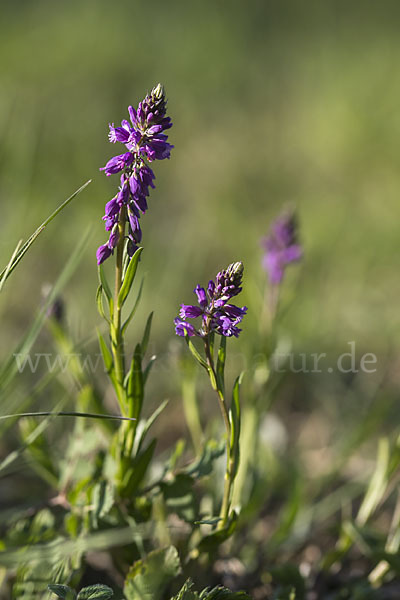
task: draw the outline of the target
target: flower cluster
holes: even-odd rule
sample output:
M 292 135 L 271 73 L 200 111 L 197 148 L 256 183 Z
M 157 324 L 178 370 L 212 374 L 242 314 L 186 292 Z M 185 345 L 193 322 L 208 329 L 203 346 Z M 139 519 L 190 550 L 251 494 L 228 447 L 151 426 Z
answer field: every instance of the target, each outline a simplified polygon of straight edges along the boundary
M 194 292 L 197 296 L 199 306 L 181 304 L 179 315 L 174 321 L 176 334 L 180 336 L 193 336 L 206 337 L 211 331 L 227 337 L 238 336 L 241 330 L 237 326 L 242 320 L 247 310 L 246 306 L 242 308 L 229 304 L 229 300 L 241 292 L 241 285 L 244 265 L 240 262 L 230 264 L 227 269 L 217 273 L 216 281 L 210 280 L 206 291 L 203 287 L 197 285 Z M 202 316 L 201 327 L 197 330 L 192 323 L 185 321 L 189 318 L 196 318 Z
M 125 145 L 127 151 L 110 159 L 102 169 L 108 177 L 113 174 L 121 173 L 119 192 L 106 204 L 104 220 L 106 230 L 110 232 L 109 239 L 107 243 L 99 247 L 97 251 L 97 261 L 99 265 L 112 254 L 119 241 L 120 234 L 118 225 L 122 211 L 126 211 L 125 216 L 128 222 L 128 252 L 131 257 L 141 240 L 142 234 L 139 222 L 140 215 L 146 211 L 149 188 L 154 188 L 155 175 L 147 162 L 169 158 L 172 146 L 167 141 L 167 135 L 163 132 L 172 126 L 171 119 L 166 116 L 166 100 L 163 87 L 159 83 L 139 104 L 136 111 L 131 105 L 128 109 L 130 120 L 123 120 L 119 128 L 110 123 L 109 141 L 113 143 L 119 142 Z
M 279 284 L 283 279 L 285 268 L 291 263 L 300 260 L 303 254 L 302 249 L 297 239 L 297 222 L 294 213 L 286 213 L 275 220 L 271 227 L 270 234 L 262 242 L 265 252 L 263 259 L 263 265 L 268 274 L 271 284 Z

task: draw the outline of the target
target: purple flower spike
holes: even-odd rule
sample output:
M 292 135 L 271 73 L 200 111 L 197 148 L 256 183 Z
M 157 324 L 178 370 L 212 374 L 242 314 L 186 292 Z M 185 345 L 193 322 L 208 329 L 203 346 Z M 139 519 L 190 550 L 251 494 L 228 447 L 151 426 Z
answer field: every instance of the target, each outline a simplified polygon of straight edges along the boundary
M 230 264 L 226 270 L 219 272 L 216 278 L 216 282 L 210 281 L 206 290 L 198 284 L 194 290 L 198 300 L 199 306 L 181 304 L 179 315 L 175 320 L 175 327 L 177 335 L 206 337 L 212 332 L 228 337 L 234 336 L 238 337 L 241 330 L 237 326 L 242 320 L 247 311 L 246 307 L 240 308 L 227 302 L 240 292 L 244 265 L 240 262 Z M 202 317 L 201 326 L 197 331 L 186 319 Z
M 149 194 L 149 188 L 154 188 L 155 175 L 147 163 L 156 160 L 162 160 L 170 157 L 170 151 L 174 147 L 167 142 L 167 135 L 163 132 L 172 126 L 171 119 L 166 116 L 166 100 L 163 87 L 159 84 L 140 102 L 137 111 L 130 105 L 128 109 L 130 120 L 123 120 L 120 127 L 115 127 L 114 123 L 109 124 L 109 142 L 114 143 L 122 143 L 125 147 L 125 152 L 111 158 L 101 170 L 108 176 L 121 172 L 121 183 L 118 195 L 107 203 L 104 216 L 106 231 L 113 231 L 120 218 L 122 208 L 127 206 L 128 224 L 128 253 L 131 257 L 141 239 L 141 231 L 139 223 L 140 213 L 144 214 L 147 209 L 147 198 Z M 99 265 L 109 257 L 118 241 L 115 233 L 111 233 L 108 244 L 99 247 L 97 255 Z
M 290 263 L 299 261 L 303 255 L 303 250 L 297 239 L 297 221 L 294 213 L 286 213 L 281 216 L 272 224 L 269 236 L 265 238 L 262 242 L 265 252 L 263 259 L 263 265 L 268 274 L 271 285 L 279 285 L 283 279 L 285 270 Z

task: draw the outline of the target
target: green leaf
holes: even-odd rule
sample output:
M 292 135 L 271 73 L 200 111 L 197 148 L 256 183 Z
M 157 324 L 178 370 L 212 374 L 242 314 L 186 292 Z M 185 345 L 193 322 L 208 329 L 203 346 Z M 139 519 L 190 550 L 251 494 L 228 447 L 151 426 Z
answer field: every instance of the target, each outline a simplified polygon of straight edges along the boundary
M 148 345 L 150 334 L 153 315 L 155 313 L 151 312 L 147 320 L 142 340 L 141 345 L 141 350 L 142 356 L 144 356 L 146 352 Z
M 140 451 L 142 445 L 148 432 L 152 425 L 167 405 L 169 401 L 166 399 L 161 404 L 144 423 L 141 428 L 141 432 L 137 448 L 137 451 Z M 140 422 L 143 423 L 143 421 Z
M 179 556 L 175 547 L 169 545 L 169 547 L 151 552 L 147 557 L 136 562 L 131 568 L 125 581 L 124 592 L 127 600 L 161 600 L 164 592 L 169 583 L 180 574 L 181 570 Z
M 369 486 L 359 510 L 356 520 L 357 525 L 361 526 L 365 525 L 382 500 L 388 486 L 389 472 L 390 451 L 388 438 L 383 438 L 379 440 L 378 453 L 375 470 L 370 480 Z
M 141 348 L 140 344 L 137 344 L 135 350 L 128 375 L 127 388 L 128 416 L 132 417 L 139 418 L 141 411 L 143 401 L 144 391 L 143 375 L 141 366 L 142 360 Z
M 108 323 L 110 322 L 104 311 L 103 302 L 103 290 L 104 292 L 102 285 L 100 284 L 97 289 L 96 296 L 96 303 L 98 311 L 101 317 L 105 319 Z
M 48 589 L 54 594 L 63 600 L 75 600 L 76 598 L 76 594 L 74 590 L 68 586 L 59 584 L 50 584 L 49 586 L 48 584 Z
M 198 504 L 193 489 L 194 479 L 187 474 L 179 473 L 171 480 L 159 483 L 167 509 L 182 519 L 187 522 L 193 523 L 198 513 Z
M 218 586 L 210 590 L 207 588 L 201 592 L 199 600 L 252 600 L 250 596 L 246 592 L 242 591 L 233 592 L 227 588 L 223 586 Z
M 191 590 L 192 586 L 193 588 L 193 583 L 191 579 L 188 579 L 184 584 L 181 589 L 176 596 L 175 596 L 170 600 L 199 600 L 199 596 L 198 596 L 197 592 Z
M 231 451 L 231 455 L 234 460 L 234 466 L 232 476 L 235 477 L 238 471 L 240 455 L 240 435 L 241 415 L 240 408 L 239 391 L 243 373 L 241 373 L 235 381 L 232 394 L 232 402 L 230 411 L 231 437 L 230 443 Z
M 142 252 L 143 248 L 138 248 L 135 253 L 131 259 L 128 267 L 126 271 L 125 277 L 119 292 L 117 303 L 119 308 L 121 308 L 126 300 L 128 296 L 132 286 L 135 277 L 140 256 Z
M 209 535 L 204 537 L 199 543 L 198 548 L 200 552 L 213 552 L 216 548 L 230 537 L 232 536 L 237 526 L 238 516 L 236 512 L 232 511 L 227 524 L 224 528 L 216 530 L 216 531 Z
M 222 439 L 219 443 L 214 440 L 209 440 L 206 444 L 200 457 L 188 466 L 184 471 L 186 473 L 197 479 L 198 478 L 209 475 L 213 470 L 213 462 L 225 453 L 225 443 Z
M 80 591 L 78 595 L 77 600 L 109 600 L 113 595 L 113 590 L 107 586 L 103 584 L 96 584 L 84 588 Z
M 143 372 L 143 383 L 146 384 L 146 382 L 150 373 L 152 367 L 155 362 L 156 358 L 156 357 L 154 354 L 150 359 Z
M 128 317 L 122 327 L 122 336 L 124 336 L 125 332 L 137 309 L 139 304 L 142 293 L 144 281 L 144 278 L 142 278 L 136 300 L 135 301 L 134 305 Z
M 0 277 L 0 293 L 8 276 L 8 275 L 17 255 L 22 245 L 22 240 L 19 240 L 15 249 L 12 255 L 8 264 Z
M 195 525 L 215 525 L 222 520 L 221 517 L 217 516 L 218 517 L 208 517 L 202 519 L 194 522 Z
M 103 337 L 99 331 L 97 331 L 100 349 L 102 354 L 104 364 L 107 371 L 110 374 L 113 369 L 113 358 L 111 352 L 108 347 Z
M 123 457 L 124 472 L 125 474 L 121 487 L 121 492 L 126 497 L 130 497 L 138 488 L 145 476 L 149 465 L 153 457 L 154 452 L 157 440 L 153 439 L 147 448 L 135 457 L 133 461 L 131 458 Z
M 209 368 L 206 362 L 199 353 L 190 339 L 186 334 L 185 338 L 190 351 L 198 363 L 204 368 L 205 368 L 208 372 Z
M 226 356 L 226 336 L 221 336 L 220 346 L 218 353 L 217 365 L 216 369 L 218 389 L 224 394 L 224 390 L 225 386 L 224 381 L 224 375 Z
M 94 487 L 92 493 L 92 519 L 93 527 L 97 529 L 99 519 L 103 518 L 111 509 L 114 504 L 114 490 L 112 486 L 107 482 L 103 480 L 97 483 Z
M 1 285 L 3 286 L 5 281 L 22 259 L 30 247 L 36 239 L 53 219 L 82 191 L 92 182 L 89 180 L 77 190 L 66 200 L 43 222 L 21 247 L 20 244 L 17 252 L 14 251 L 13 258 L 3 270 L 0 274 Z

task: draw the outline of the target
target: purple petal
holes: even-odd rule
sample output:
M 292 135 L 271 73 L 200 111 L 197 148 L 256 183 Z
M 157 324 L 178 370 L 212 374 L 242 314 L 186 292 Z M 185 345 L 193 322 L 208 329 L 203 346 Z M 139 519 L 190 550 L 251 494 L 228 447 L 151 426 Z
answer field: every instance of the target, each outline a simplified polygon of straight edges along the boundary
M 129 114 L 132 124 L 132 125 L 136 125 L 137 119 L 136 110 L 131 106 L 129 106 L 128 109 Z
M 193 305 L 189 305 L 181 304 L 181 308 L 179 312 L 180 316 L 182 319 L 189 318 L 196 318 L 200 316 L 203 312 L 202 308 Z
M 113 217 L 119 213 L 120 209 L 120 207 L 117 201 L 117 197 L 115 197 L 105 204 L 105 217 L 108 218 Z
M 196 335 L 196 331 L 192 324 L 185 322 L 178 317 L 174 319 L 175 326 L 175 330 L 176 334 L 183 337 L 187 335 L 191 337 Z
M 302 257 L 303 253 L 302 249 L 300 245 L 292 245 L 290 246 L 284 250 L 283 255 L 285 262 L 288 263 L 300 260 Z
M 208 302 L 207 301 L 206 293 L 203 287 L 197 285 L 195 289 L 194 288 L 194 293 L 196 293 L 200 306 L 204 308 L 206 307 Z

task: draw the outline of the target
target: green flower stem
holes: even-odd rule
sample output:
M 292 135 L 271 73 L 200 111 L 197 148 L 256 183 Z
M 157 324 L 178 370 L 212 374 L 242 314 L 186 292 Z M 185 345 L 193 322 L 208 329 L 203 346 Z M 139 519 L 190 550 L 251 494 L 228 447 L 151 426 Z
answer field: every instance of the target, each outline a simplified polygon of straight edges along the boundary
M 126 212 L 124 208 L 121 212 L 118 225 L 119 235 L 119 240 L 116 253 L 115 284 L 114 299 L 114 308 L 111 326 L 111 332 L 112 348 L 117 386 L 116 390 L 122 414 L 125 414 L 126 410 L 125 406 L 126 402 L 124 386 L 125 370 L 124 347 L 123 337 L 121 327 L 121 308 L 119 305 L 118 298 L 122 283 L 123 267 L 123 257 L 125 237 Z
M 228 411 L 223 391 L 218 384 L 217 376 L 212 358 L 210 346 L 208 337 L 204 339 L 206 359 L 208 367 L 211 384 L 217 395 L 220 408 L 226 431 L 226 469 L 224 483 L 224 490 L 222 503 L 220 513 L 220 520 L 217 529 L 223 529 L 226 525 L 228 520 L 230 504 L 235 474 L 234 466 L 235 468 L 234 458 L 231 452 L 231 428 Z

